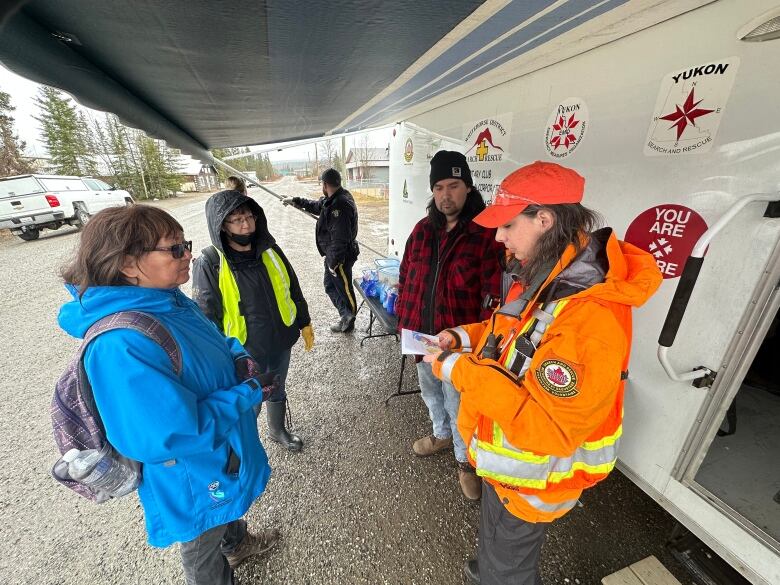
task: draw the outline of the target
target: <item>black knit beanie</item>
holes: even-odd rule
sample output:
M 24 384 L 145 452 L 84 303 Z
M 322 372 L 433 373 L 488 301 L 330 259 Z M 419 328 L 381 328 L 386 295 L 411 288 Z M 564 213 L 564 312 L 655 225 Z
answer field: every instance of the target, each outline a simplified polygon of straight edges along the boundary
M 436 183 L 444 179 L 454 178 L 463 180 L 468 187 L 473 187 L 473 182 L 472 175 L 465 156 L 459 152 L 442 150 L 436 153 L 430 161 L 431 168 L 429 177 L 431 190 Z

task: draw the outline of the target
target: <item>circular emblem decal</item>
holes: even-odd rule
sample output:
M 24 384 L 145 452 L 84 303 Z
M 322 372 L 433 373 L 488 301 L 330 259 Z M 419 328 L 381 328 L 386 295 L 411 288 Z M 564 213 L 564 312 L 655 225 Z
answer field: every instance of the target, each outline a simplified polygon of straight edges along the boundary
M 577 376 L 573 368 L 564 362 L 559 360 L 551 359 L 543 362 L 535 372 L 535 375 L 540 385 L 549 393 L 562 398 L 566 398 L 576 396 L 578 392 L 575 387 L 577 383 Z
M 406 163 L 411 163 L 413 158 L 414 153 L 413 148 L 413 143 L 411 138 L 407 138 L 405 145 L 404 154 L 404 159 Z
M 544 139 L 545 149 L 550 157 L 557 160 L 565 158 L 573 154 L 583 141 L 589 122 L 589 115 L 587 106 L 583 100 L 578 98 L 568 98 L 557 105 L 548 118 Z

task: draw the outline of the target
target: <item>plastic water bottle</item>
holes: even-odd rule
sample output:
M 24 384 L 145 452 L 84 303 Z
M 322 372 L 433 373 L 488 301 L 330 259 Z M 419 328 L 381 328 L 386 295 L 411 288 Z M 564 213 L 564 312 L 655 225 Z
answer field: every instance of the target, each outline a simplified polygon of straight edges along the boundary
M 395 304 L 397 297 L 397 289 L 391 288 L 388 293 L 385 304 L 385 308 L 388 314 L 393 315 L 395 314 Z
M 105 492 L 109 496 L 116 498 L 123 496 L 133 491 L 138 486 L 139 480 L 138 473 L 133 469 L 112 456 L 110 446 L 106 445 L 102 450 L 91 449 L 83 451 L 72 449 L 64 454 L 62 459 L 67 465 L 67 472 L 71 479 L 96 490 Z

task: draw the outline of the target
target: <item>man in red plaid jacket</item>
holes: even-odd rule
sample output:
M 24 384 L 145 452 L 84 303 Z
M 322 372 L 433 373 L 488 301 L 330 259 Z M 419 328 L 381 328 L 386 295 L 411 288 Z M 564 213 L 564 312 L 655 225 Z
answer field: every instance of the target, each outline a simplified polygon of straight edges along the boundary
M 481 227 L 471 221 L 485 206 L 482 196 L 475 188 L 465 155 L 452 151 L 439 151 L 431 160 L 430 183 L 433 197 L 427 207 L 428 215 L 417 223 L 408 239 L 400 269 L 398 296 L 395 306 L 400 328 L 432 334 L 465 323 L 475 322 L 491 317 L 491 308 L 483 309 L 483 300 L 489 295 L 492 301 L 498 300 L 500 293 L 501 261 L 505 248 L 495 241 L 495 230 Z M 449 383 L 443 382 L 433 375 L 430 364 L 419 361 L 417 367 L 421 395 L 428 409 L 433 428 L 433 433 L 413 443 L 413 452 L 422 458 L 453 446 L 458 465 L 459 481 L 465 497 L 474 500 L 480 499 L 481 483 L 467 459 L 465 442 L 456 429 L 460 395 Z

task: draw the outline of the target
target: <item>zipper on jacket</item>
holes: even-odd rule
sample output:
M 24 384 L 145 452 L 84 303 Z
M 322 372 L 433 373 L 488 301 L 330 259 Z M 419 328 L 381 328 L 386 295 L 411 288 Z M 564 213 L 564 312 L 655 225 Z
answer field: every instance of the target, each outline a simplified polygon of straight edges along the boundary
M 431 296 L 429 304 L 429 330 L 433 336 L 437 333 L 435 330 L 435 314 L 436 290 L 440 268 L 460 239 L 465 236 L 465 233 L 461 233 L 444 249 L 444 256 L 440 257 L 438 241 L 436 237 L 436 266 L 431 292 Z

